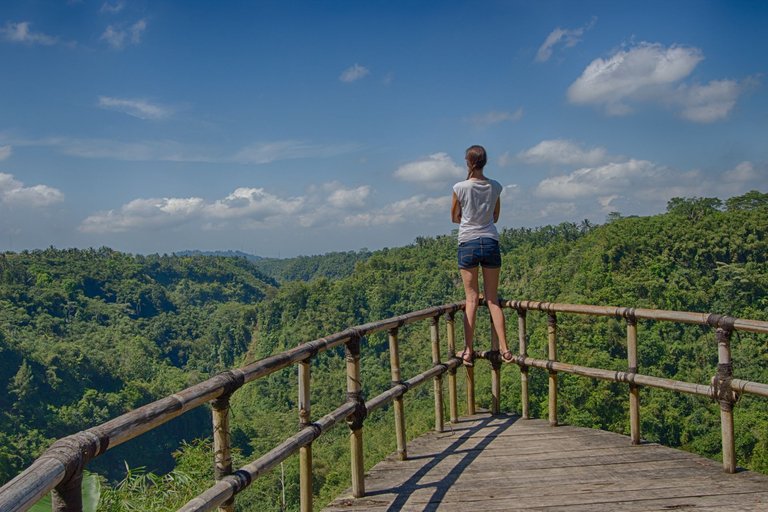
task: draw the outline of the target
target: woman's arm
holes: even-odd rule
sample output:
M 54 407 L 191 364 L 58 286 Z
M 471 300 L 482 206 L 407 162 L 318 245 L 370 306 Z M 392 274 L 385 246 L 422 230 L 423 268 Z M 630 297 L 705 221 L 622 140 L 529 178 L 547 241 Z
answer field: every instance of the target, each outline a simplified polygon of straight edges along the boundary
M 500 198 L 497 198 L 497 200 L 494 209 L 493 215 L 493 219 L 494 223 L 498 222 L 499 217 L 500 213 Z
M 461 223 L 461 206 L 459 202 L 458 197 L 454 191 L 452 196 L 451 215 L 451 219 L 453 223 Z

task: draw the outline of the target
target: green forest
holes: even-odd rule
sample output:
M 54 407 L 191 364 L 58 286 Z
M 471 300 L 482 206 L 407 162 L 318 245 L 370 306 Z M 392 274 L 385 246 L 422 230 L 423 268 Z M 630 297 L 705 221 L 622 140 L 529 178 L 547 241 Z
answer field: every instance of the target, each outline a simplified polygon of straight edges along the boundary
M 0 485 L 13 478 L 58 438 L 95 425 L 227 370 L 352 326 L 464 298 L 456 262 L 456 234 L 418 238 L 409 246 L 282 259 L 188 253 L 175 255 L 131 255 L 108 249 L 56 249 L 0 253 Z M 768 194 L 755 191 L 733 198 L 672 198 L 665 214 L 629 218 L 613 212 L 602 226 L 587 221 L 534 228 L 502 228 L 500 235 L 503 259 L 499 293 L 503 298 L 719 313 L 742 318 L 768 320 Z M 88 465 L 90 498 L 102 510 L 174 510 L 213 483 L 210 408 L 201 407 L 100 456 Z M 256 458 L 298 430 L 296 368 L 289 368 L 247 385 L 233 395 L 231 419 L 236 468 Z M 659 390 L 641 389 L 641 430 L 643 438 L 717 459 L 720 453 L 719 407 L 714 401 Z M 638 322 L 639 372 L 707 385 L 716 371 L 717 349 L 712 328 L 643 320 Z M 563 315 L 558 317 L 560 361 L 621 371 L 626 369 L 626 330 L 620 319 Z M 558 419 L 564 423 L 629 434 L 626 386 L 564 375 L 560 382 Z M 765 399 L 743 397 L 735 406 L 738 465 L 768 475 L 768 409 Z M 347 428 L 341 425 L 314 443 L 316 507 L 322 506 L 350 485 Z M 237 496 L 238 510 L 298 510 L 298 464 L 294 456 Z M 312 360 L 312 415 L 317 419 L 345 401 L 344 351 L 335 349 Z M 768 384 L 768 338 L 741 332 L 732 339 L 735 377 Z M 365 338 L 362 349 L 362 379 L 366 398 L 374 396 L 391 386 L 386 334 Z M 401 328 L 400 338 L 403 378 L 410 378 L 432 364 L 427 322 Z M 391 409 L 372 414 L 365 423 L 365 455 L 367 468 L 395 450 Z M 433 428 L 432 386 L 422 386 L 405 395 L 409 439 Z M 502 411 L 520 413 L 519 369 L 513 364 L 502 368 Z M 529 355 L 546 359 L 546 315 L 529 313 Z M 531 369 L 531 415 L 546 417 L 547 374 Z M 477 405 L 490 407 L 490 386 L 487 365 L 478 363 Z M 516 314 L 507 310 L 510 347 L 516 348 Z M 487 319 L 481 315 L 478 333 L 489 333 Z M 488 336 L 479 335 L 479 349 L 487 348 Z

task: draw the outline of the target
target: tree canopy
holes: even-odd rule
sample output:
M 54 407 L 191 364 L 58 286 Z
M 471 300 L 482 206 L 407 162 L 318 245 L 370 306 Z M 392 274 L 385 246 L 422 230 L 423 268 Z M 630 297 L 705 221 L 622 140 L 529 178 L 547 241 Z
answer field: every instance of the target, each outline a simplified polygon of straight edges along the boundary
M 0 482 L 13 477 L 56 438 L 89 427 L 192 384 L 221 371 L 358 324 L 464 298 L 455 260 L 456 235 L 422 237 L 404 247 L 299 258 L 263 265 L 245 258 L 201 255 L 137 256 L 106 249 L 53 249 L 0 254 L 0 387 Z M 504 298 L 710 312 L 768 321 L 768 195 L 754 191 L 722 202 L 716 198 L 673 198 L 665 214 L 648 217 L 613 216 L 605 225 L 565 223 L 556 226 L 502 229 L 500 235 L 503 260 L 499 293 Z M 122 510 L 131 503 L 141 509 L 174 510 L 211 479 L 209 415 L 202 407 L 95 460 L 89 468 L 103 476 L 103 510 Z M 284 425 L 297 425 L 295 369 L 289 369 L 245 386 L 232 397 L 232 432 L 236 461 L 252 460 L 289 435 Z M 718 408 L 714 402 L 643 388 L 641 398 L 642 433 L 645 438 L 717 458 L 720 450 Z M 661 322 L 642 322 L 639 326 L 640 372 L 707 384 L 718 363 L 712 329 Z M 620 321 L 563 315 L 559 320 L 560 360 L 622 371 L 626 366 L 626 334 Z M 561 420 L 569 424 L 629 432 L 625 387 L 575 377 L 562 379 L 559 404 Z M 736 407 L 738 464 L 768 474 L 768 410 L 764 401 L 744 399 Z M 315 447 L 317 500 L 324 503 L 348 485 L 346 432 L 336 428 Z M 313 389 L 327 390 L 312 396 L 313 415 L 322 415 L 344 400 L 344 356 L 339 350 L 313 360 Z M 296 504 L 298 466 L 291 460 L 285 466 L 286 478 L 268 473 L 237 499 L 243 510 L 279 510 L 282 493 Z M 765 337 L 743 333 L 733 339 L 735 377 L 768 383 L 768 344 Z M 369 397 L 390 387 L 386 335 L 366 338 L 362 353 L 364 393 Z M 401 336 L 403 375 L 409 377 L 431 365 L 427 325 L 404 327 Z M 395 450 L 386 415 L 380 413 L 367 421 L 366 461 L 373 461 Z M 409 401 L 409 438 L 431 428 L 433 406 L 425 390 Z M 503 369 L 502 409 L 519 412 L 519 370 L 510 364 Z M 530 354 L 546 358 L 546 318 L 532 313 L 529 317 Z M 531 371 L 532 415 L 546 415 L 546 374 Z M 491 399 L 487 372 L 478 371 L 478 402 L 486 407 Z M 161 506 L 154 482 L 172 486 L 174 495 Z M 481 315 L 478 332 L 488 332 L 488 320 Z M 511 315 L 506 331 L 516 332 Z

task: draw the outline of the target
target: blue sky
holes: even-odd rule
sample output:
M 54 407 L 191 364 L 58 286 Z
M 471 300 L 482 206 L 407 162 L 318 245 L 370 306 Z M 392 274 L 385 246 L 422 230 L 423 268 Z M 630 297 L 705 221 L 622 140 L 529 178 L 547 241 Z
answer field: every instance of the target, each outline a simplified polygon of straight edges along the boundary
M 464 177 L 463 152 L 470 144 L 484 144 L 490 156 L 486 174 L 505 185 L 500 226 L 531 227 L 585 219 L 601 224 L 612 210 L 629 216 L 662 213 L 671 196 L 728 198 L 751 190 L 768 191 L 767 3 L 762 1 L 404 1 L 254 2 L 41 0 L 0 2 L 0 250 L 105 246 L 136 253 L 231 249 L 278 257 L 410 244 L 417 237 L 450 233 L 450 185 Z

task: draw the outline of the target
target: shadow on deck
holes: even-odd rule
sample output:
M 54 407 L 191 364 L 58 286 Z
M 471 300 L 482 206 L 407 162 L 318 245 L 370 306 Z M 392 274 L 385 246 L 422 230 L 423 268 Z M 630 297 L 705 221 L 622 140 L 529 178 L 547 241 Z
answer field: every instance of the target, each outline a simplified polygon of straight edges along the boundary
M 375 466 L 366 476 L 366 497 L 353 499 L 349 490 L 326 507 L 325 511 L 466 511 L 510 510 L 579 511 L 768 511 L 768 476 L 747 471 L 725 474 L 720 463 L 685 452 L 650 443 L 633 446 L 627 436 L 592 429 L 564 426 L 553 428 L 544 420 L 524 420 L 512 415 L 492 416 L 484 414 L 461 419 L 457 425 L 447 425 L 444 433 L 429 433 L 408 443 L 408 461 L 398 461 L 395 454 Z

